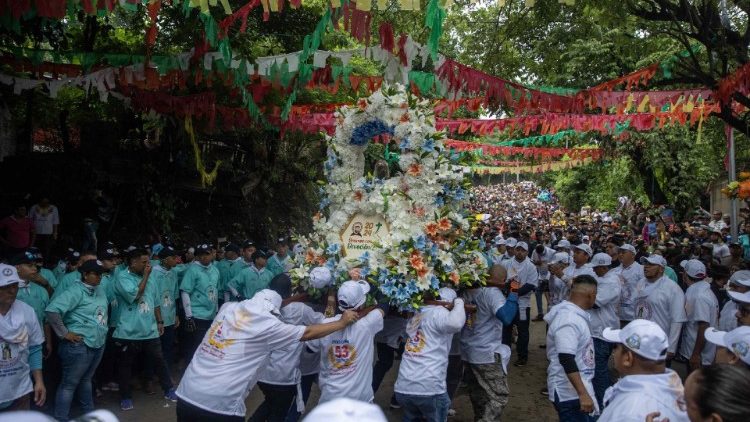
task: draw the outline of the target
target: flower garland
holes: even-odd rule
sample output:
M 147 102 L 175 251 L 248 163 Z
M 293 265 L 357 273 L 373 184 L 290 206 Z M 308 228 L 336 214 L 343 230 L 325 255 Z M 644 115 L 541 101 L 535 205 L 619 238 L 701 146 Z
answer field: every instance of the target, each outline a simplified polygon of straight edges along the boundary
M 344 106 L 335 115 L 336 123 L 335 135 L 327 137 L 328 151 L 324 167 L 327 182 L 321 186 L 320 212 L 313 217 L 314 232 L 297 240 L 307 253 L 296 256 L 295 267 L 290 272 L 292 279 L 313 295 L 321 294 L 321 288 L 336 287 L 349 279 L 366 280 L 377 288 L 371 290 L 402 310 L 413 310 L 421 307 L 426 291 L 434 292 L 443 285 L 458 286 L 482 283 L 486 280 L 487 264 L 479 249 L 478 241 L 470 240 L 471 224 L 464 212 L 470 186 L 469 172 L 458 164 L 459 155 L 449 153 L 443 146 L 444 133 L 436 131 L 434 113 L 429 101 L 416 99 L 403 85 L 385 85 L 368 98 L 360 99 L 355 106 Z M 340 233 L 355 214 L 381 216 L 388 223 L 390 234 L 372 249 L 354 259 L 345 257 L 342 249 Z M 371 137 L 388 134 L 400 149 L 397 164 L 399 171 L 392 177 L 365 172 L 365 151 Z M 318 267 L 326 267 L 333 276 L 329 284 L 322 285 L 311 281 L 310 273 Z

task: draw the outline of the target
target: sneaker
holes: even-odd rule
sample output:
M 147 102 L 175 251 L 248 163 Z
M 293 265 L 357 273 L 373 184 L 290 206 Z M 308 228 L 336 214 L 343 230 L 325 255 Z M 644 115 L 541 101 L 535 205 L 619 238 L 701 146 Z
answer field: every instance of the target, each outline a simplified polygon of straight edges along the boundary
M 172 388 L 165 393 L 164 398 L 172 402 L 176 402 L 178 401 L 178 397 L 175 392 L 175 390 L 176 389 Z
M 394 396 L 392 396 L 390 402 L 390 408 L 395 409 L 400 409 L 401 407 L 400 403 L 398 403 L 398 402 Z
M 452 409 L 449 409 L 447 413 L 448 417 L 454 417 L 456 414 L 456 410 L 451 408 Z
M 514 364 L 514 366 L 519 367 L 523 367 L 527 365 L 527 359 L 518 359 Z
M 118 384 L 115 382 L 110 382 L 106 384 L 100 388 L 104 391 L 112 391 L 116 392 L 119 391 L 119 384 Z
M 544 387 L 540 390 L 540 394 L 545 396 L 549 396 L 549 394 L 548 387 Z
M 120 407 L 121 411 L 129 411 L 133 409 L 134 408 L 132 399 L 125 399 L 120 401 Z

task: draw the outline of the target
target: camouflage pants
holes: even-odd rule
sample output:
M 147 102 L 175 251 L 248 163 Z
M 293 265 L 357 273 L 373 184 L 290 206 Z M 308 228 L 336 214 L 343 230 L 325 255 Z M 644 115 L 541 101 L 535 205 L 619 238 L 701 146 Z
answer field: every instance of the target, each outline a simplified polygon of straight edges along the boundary
M 468 391 L 474 412 L 474 422 L 495 422 L 500 421 L 503 410 L 508 401 L 509 391 L 507 380 L 507 376 L 502 367 L 501 358 L 499 354 L 495 354 L 495 363 L 487 364 L 474 364 L 466 363 L 465 377 L 466 387 Z

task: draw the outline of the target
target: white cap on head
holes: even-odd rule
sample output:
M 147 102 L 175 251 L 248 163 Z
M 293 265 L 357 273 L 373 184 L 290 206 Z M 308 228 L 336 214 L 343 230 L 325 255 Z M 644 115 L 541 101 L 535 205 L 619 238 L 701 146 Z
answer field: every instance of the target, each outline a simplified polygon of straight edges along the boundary
M 456 291 L 448 287 L 443 287 L 438 290 L 440 300 L 448 302 L 452 302 L 457 298 L 457 294 Z
M 18 275 L 17 270 L 14 266 L 4 264 L 0 264 L 0 287 L 3 287 L 14 284 L 21 283 L 21 279 Z
M 592 257 L 591 262 L 591 266 L 594 267 L 604 266 L 609 267 L 612 263 L 612 261 L 611 256 L 605 253 L 597 253 Z
M 739 302 L 743 304 L 750 304 L 750 291 L 744 293 L 736 292 L 738 291 L 733 291 L 729 290 L 728 293 L 731 299 L 737 302 Z
M 734 273 L 729 279 L 729 284 L 735 284 L 750 287 L 750 270 L 739 270 Z
M 332 274 L 329 268 L 324 266 L 320 266 L 315 268 L 310 271 L 310 282 L 311 286 L 317 289 L 322 289 L 330 285 L 332 278 Z
M 496 237 L 494 240 L 494 244 L 497 246 L 507 245 L 506 244 L 506 240 L 499 237 Z
M 733 353 L 746 364 L 750 366 L 750 326 L 740 326 L 728 332 L 719 331 L 712 327 L 708 328 L 704 333 L 706 340 L 714 344 L 725 348 Z
M 649 255 L 651 256 L 641 258 L 640 263 L 643 265 L 649 264 L 658 265 L 662 267 L 666 267 L 667 265 L 666 261 L 663 256 L 656 254 Z
M 506 243 L 507 247 L 512 248 L 516 247 L 517 243 L 518 243 L 517 239 L 516 239 L 512 237 L 508 237 L 510 238 L 506 239 Z
M 558 252 L 553 255 L 553 256 L 549 263 L 550 265 L 553 264 L 562 264 L 569 265 L 571 261 L 571 256 L 566 252 Z
M 529 250 L 529 247 L 527 243 L 522 241 L 516 243 L 515 248 L 521 248 L 527 251 Z
M 680 262 L 680 266 L 684 269 L 687 275 L 692 278 L 701 280 L 706 278 L 706 270 L 705 266 L 701 261 L 694 259 L 684 260 Z
M 609 342 L 622 344 L 635 353 L 644 358 L 654 361 L 658 361 L 665 360 L 669 343 L 667 336 L 661 328 L 654 322 L 641 319 L 636 319 L 627 324 L 623 329 L 618 330 L 614 330 L 610 328 L 605 328 L 602 335 Z
M 580 243 L 582 244 L 575 245 L 574 248 L 577 249 L 584 251 L 590 258 L 593 254 L 593 251 L 590 246 L 584 243 Z
M 279 315 L 282 303 L 282 299 L 280 295 L 275 291 L 268 289 L 264 289 L 255 293 L 249 301 L 256 305 L 259 305 L 263 310 L 271 313 L 275 315 Z
M 629 244 L 626 243 L 618 247 L 619 250 L 627 251 L 632 253 L 635 254 L 637 253 L 636 249 L 633 245 Z
M 571 243 L 566 239 L 562 239 L 556 244 L 556 248 L 561 248 L 570 249 L 571 245 Z
M 346 398 L 338 398 L 331 401 L 316 406 L 303 420 L 303 422 L 386 422 L 388 421 L 379 406 L 370 403 L 362 402 Z
M 350 280 L 343 283 L 338 290 L 338 299 L 339 309 L 343 310 L 360 308 L 359 307 L 365 304 L 367 294 L 370 290 L 370 284 L 364 281 L 356 281 Z

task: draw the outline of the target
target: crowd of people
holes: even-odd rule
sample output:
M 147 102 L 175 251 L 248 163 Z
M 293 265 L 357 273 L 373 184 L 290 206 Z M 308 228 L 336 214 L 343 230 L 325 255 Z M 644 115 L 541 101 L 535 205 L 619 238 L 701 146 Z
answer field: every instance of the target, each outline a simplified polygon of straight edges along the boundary
M 563 212 L 552 193 L 526 183 L 475 187 L 470 201 L 478 222 L 476 235 L 484 249 L 489 271 L 487 285 L 455 290 L 445 287 L 425 297 L 425 307 L 410 315 L 392 308 L 356 272 L 334 292 L 315 298 L 295 290 L 288 275 L 297 247 L 280 237 L 270 250 L 249 240 L 188 246 L 163 243 L 124 247 L 102 242 L 97 250 L 69 250 L 66 257 L 53 265 L 44 260 L 46 251 L 25 208 L 0 223 L 0 233 L 6 253 L 0 268 L 0 413 L 32 408 L 45 411 L 63 422 L 74 412 L 91 412 L 101 391 L 117 391 L 123 413 L 140 404 L 133 401 L 132 387 L 140 382 L 147 393 L 156 394 L 151 382 L 157 379 L 164 399 L 175 403 L 178 421 L 245 421 L 247 394 L 257 387 L 265 399 L 249 416 L 251 421 L 298 421 L 307 406 L 313 384 L 318 384 L 321 399 L 305 420 L 336 420 L 332 415 L 345 409 L 350 419 L 359 414 L 363 421 L 383 421 L 383 413 L 369 405 L 397 357 L 401 356 L 390 406 L 402 409 L 404 421 L 444 421 L 456 413 L 451 404 L 461 383 L 469 394 L 475 421 L 499 421 L 509 399 L 508 368 L 515 343 L 515 367 L 529 363 L 530 324 L 535 321 L 548 325 L 544 346 L 548 361 L 546 393 L 563 421 L 659 421 L 750 421 L 750 269 L 750 225 L 745 223 L 737 240 L 729 239 L 723 214 L 698 212 L 683 224 L 661 210 L 651 214 L 624 201 L 620 210 L 611 214 L 586 208 L 577 213 Z M 331 274 L 322 267 L 309 274 L 316 285 L 329 285 Z M 47 212 L 53 241 L 59 222 Z

